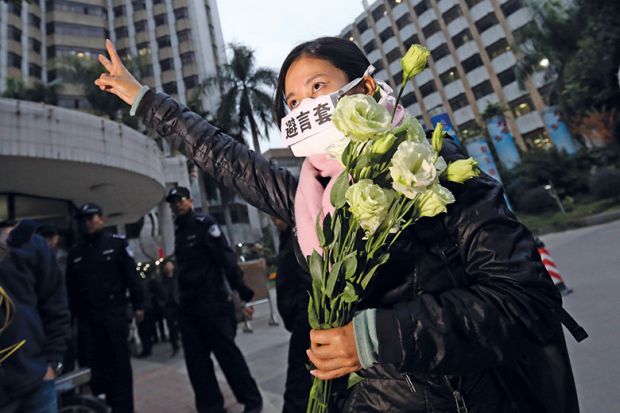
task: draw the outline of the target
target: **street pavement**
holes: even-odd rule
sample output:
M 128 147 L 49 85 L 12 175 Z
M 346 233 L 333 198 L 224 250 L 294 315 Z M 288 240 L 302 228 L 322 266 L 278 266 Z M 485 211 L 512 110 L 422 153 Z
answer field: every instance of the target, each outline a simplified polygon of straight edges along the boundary
M 620 220 L 606 224 L 542 236 L 566 283 L 574 292 L 564 297 L 564 306 L 588 332 L 590 337 L 581 343 L 576 343 L 568 333 L 567 341 L 575 375 L 582 413 L 620 413 L 620 330 L 617 319 L 620 314 Z M 182 354 L 170 359 L 170 346 L 166 343 L 155 345 L 153 357 L 146 360 L 133 360 L 136 404 L 136 413 L 194 413 L 192 392 Z M 287 358 L 288 334 L 281 324 L 277 326 L 268 326 L 268 306 L 264 304 L 257 306 L 253 323 L 254 333 L 243 333 L 240 325 L 237 341 L 262 392 L 265 402 L 264 413 L 281 413 Z M 226 400 L 227 407 L 231 413 L 242 413 L 243 406 L 237 403 L 218 368 L 218 379 Z

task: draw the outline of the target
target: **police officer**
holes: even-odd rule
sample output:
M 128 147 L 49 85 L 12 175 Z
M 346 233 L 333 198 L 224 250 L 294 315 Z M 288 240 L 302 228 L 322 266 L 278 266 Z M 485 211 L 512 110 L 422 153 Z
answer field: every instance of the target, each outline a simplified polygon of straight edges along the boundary
M 128 343 L 127 290 L 129 290 L 136 320 L 140 322 L 144 316 L 144 290 L 125 237 L 103 231 L 105 223 L 101 207 L 93 203 L 86 203 L 80 207 L 76 216 L 83 239 L 71 248 L 68 254 L 66 274 L 70 307 L 78 323 L 78 357 L 80 365 L 90 367 L 92 375 L 91 386 L 94 394 L 105 394 L 107 403 L 111 406 L 113 413 L 133 413 L 133 394 L 132 373 Z
M 177 187 L 170 190 L 166 199 L 176 217 L 175 242 L 175 251 L 178 267 L 178 281 L 180 300 L 179 324 L 188 372 L 194 390 L 196 407 L 199 413 L 224 412 L 224 399 L 218 385 L 210 355 L 212 351 L 221 367 L 237 400 L 246 406 L 244 412 L 260 412 L 262 408 L 262 397 L 241 352 L 235 343 L 236 323 L 230 288 L 237 290 L 244 301 L 249 301 L 254 294 L 243 282 L 243 275 L 236 261 L 236 257 L 214 219 L 208 215 L 195 213 L 189 191 L 183 187 Z

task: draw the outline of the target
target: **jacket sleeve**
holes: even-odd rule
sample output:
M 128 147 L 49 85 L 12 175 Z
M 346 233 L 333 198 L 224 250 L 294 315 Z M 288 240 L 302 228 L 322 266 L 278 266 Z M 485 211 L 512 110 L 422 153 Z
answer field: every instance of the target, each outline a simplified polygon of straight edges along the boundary
M 449 185 L 457 200 L 448 210 L 448 223 L 455 231 L 466 281 L 463 285 L 437 293 L 424 292 L 411 301 L 400 304 L 391 309 L 382 309 L 378 311 L 379 361 L 402 363 L 402 369 L 408 372 L 458 374 L 484 369 L 516 358 L 534 348 L 538 348 L 551 340 L 561 327 L 554 312 L 561 307 L 561 298 L 542 264 L 530 232 L 520 224 L 504 203 L 502 186 L 490 177 L 482 175 L 463 184 Z M 437 274 L 446 277 L 450 274 Z
M 244 145 L 236 141 L 187 108 L 165 94 L 149 91 L 143 97 L 138 107 L 137 114 L 147 128 L 155 131 L 188 158 L 192 160 L 204 171 L 212 177 L 220 184 L 237 191 L 246 201 L 270 215 L 279 217 L 289 224 L 293 224 L 293 207 L 297 181 L 295 177 L 285 169 L 279 168 Z
M 122 240 L 121 246 L 119 249 L 119 268 L 125 280 L 125 282 L 130 293 L 130 298 L 134 311 L 144 309 L 147 304 L 147 296 L 145 284 L 136 269 L 136 265 L 135 261 L 128 251 L 128 244 L 126 240 Z
M 38 303 L 38 308 L 42 323 L 45 336 L 44 352 L 48 362 L 57 362 L 62 360 L 67 347 L 70 330 L 70 316 L 64 279 L 53 252 L 47 245 L 43 239 L 37 236 L 32 242 L 37 242 L 39 254 L 37 291 Z
M 237 257 L 220 228 L 218 224 L 214 221 L 210 221 L 208 225 L 206 237 L 209 241 L 208 243 L 209 249 L 207 253 L 211 255 L 215 262 L 223 268 L 225 275 L 230 287 L 240 292 L 248 288 L 244 282 L 244 274 L 237 262 Z

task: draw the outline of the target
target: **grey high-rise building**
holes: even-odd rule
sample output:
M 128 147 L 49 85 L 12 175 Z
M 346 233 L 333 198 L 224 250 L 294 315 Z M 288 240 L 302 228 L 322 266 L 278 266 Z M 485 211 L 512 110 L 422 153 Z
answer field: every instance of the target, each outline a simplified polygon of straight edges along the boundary
M 481 114 L 489 103 L 500 103 L 510 109 L 506 115 L 507 124 L 519 149 L 524 150 L 533 147 L 547 147 L 552 144 L 543 122 L 542 113 L 548 104 L 543 100 L 546 84 L 541 70 L 521 88 L 515 75 L 514 68 L 520 53 L 515 46 L 515 34 L 533 21 L 532 15 L 524 0 L 378 0 L 370 3 L 364 0 L 364 12 L 342 31 L 341 35 L 359 45 L 377 69 L 376 76 L 399 88 L 402 81 L 400 59 L 410 45 L 420 42 L 431 50 L 428 68 L 414 79 L 414 88 L 409 85 L 402 101 L 412 114 L 420 118 L 427 126 L 431 126 L 431 117 L 438 112 L 447 113 L 458 134 L 466 138 L 478 133 L 476 123 L 481 124 Z M 542 68 L 549 63 L 543 59 L 540 63 Z

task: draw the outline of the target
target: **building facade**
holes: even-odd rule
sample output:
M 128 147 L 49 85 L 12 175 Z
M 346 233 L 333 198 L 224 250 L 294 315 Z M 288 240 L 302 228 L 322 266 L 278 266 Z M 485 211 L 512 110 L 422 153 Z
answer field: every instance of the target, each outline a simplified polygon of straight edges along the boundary
M 480 125 L 484 125 L 481 115 L 489 103 L 498 103 L 510 109 L 506 114 L 506 123 L 521 151 L 536 147 L 547 147 L 552 144 L 543 120 L 546 104 L 543 99 L 546 83 L 542 73 L 538 72 L 521 88 L 513 71 L 520 54 L 515 46 L 515 34 L 532 22 L 532 16 L 524 0 L 379 0 L 369 3 L 363 0 L 365 11 L 341 32 L 341 36 L 355 42 L 366 54 L 377 70 L 374 76 L 388 82 L 398 90 L 402 82 L 401 58 L 411 44 L 420 43 L 429 48 L 431 52 L 427 68 L 413 80 L 414 86 L 408 85 L 402 100 L 403 105 L 427 126 L 431 128 L 431 117 L 440 113 L 446 113 L 460 138 L 474 137 L 480 133 Z M 549 62 L 540 61 L 541 68 Z
M 134 247 L 140 260 L 173 253 L 173 229 L 171 212 L 162 197 L 169 188 L 180 185 L 195 189 L 202 185 L 201 178 L 182 156 L 175 154 L 161 141 L 158 147 L 152 139 L 126 126 L 71 109 L 89 111 L 89 104 L 80 86 L 60 81 L 59 67 L 70 57 L 83 61 L 85 65 L 97 64 L 97 55 L 105 52 L 104 39 L 109 38 L 114 42 L 121 57 L 139 58 L 142 71 L 141 82 L 170 95 L 182 103 L 192 99 L 201 81 L 216 74 L 226 59 L 216 0 L 30 0 L 16 4 L 0 1 L 0 93 L 5 90 L 8 79 L 20 80 L 30 85 L 60 83 L 58 105 L 66 109 L 7 99 L 0 100 L 0 220 L 30 217 L 65 228 L 71 224 L 71 209 L 87 200 L 101 203 L 112 224 L 133 224 L 128 232 L 134 231 Z M 261 233 L 256 211 L 243 203 L 234 212 L 234 230 L 240 233 L 239 238 L 255 240 Z M 202 97 L 204 109 L 214 108 L 220 95 L 215 91 Z M 194 196 L 196 205 L 206 211 L 205 194 L 198 191 Z M 57 211 L 46 217 L 46 211 Z

